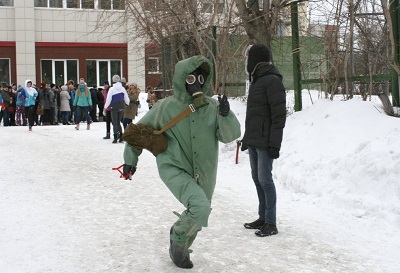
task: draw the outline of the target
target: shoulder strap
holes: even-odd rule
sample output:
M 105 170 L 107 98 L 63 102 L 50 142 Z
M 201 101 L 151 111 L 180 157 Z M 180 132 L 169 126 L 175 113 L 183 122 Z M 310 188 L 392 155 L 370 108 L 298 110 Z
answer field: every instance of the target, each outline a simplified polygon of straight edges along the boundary
M 196 111 L 195 107 L 191 104 L 186 109 L 173 118 L 160 130 L 154 130 L 153 133 L 157 135 L 161 134 L 166 131 L 172 127 L 177 123 L 187 116 Z

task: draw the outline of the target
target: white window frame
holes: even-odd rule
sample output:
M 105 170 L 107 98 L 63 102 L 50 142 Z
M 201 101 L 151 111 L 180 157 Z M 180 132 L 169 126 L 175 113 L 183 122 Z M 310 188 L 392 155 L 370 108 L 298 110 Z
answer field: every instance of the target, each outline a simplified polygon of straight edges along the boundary
M 77 8 L 68 8 L 67 5 L 67 0 L 62 0 L 62 8 L 65 9 L 82 9 L 82 0 L 79 0 L 79 7 Z M 99 1 L 101 0 L 94 0 L 94 10 L 98 10 L 99 8 Z M 114 9 L 114 0 L 108 0 L 111 1 L 111 8 L 110 10 L 120 11 L 124 11 L 119 9 Z M 60 8 L 54 7 L 50 7 L 50 0 L 46 0 L 47 2 L 47 6 L 45 7 L 37 7 L 40 8 L 51 8 L 58 9 Z M 92 10 L 86 8 L 83 10 Z M 126 5 L 125 6 L 126 8 Z
M 55 64 L 56 61 L 60 62 L 60 61 L 64 62 L 64 79 L 63 83 L 67 83 L 68 79 L 67 61 L 76 61 L 77 63 L 77 73 L 76 78 L 79 79 L 79 59 L 41 59 L 40 62 L 40 74 L 41 82 L 43 81 L 42 76 L 42 61 L 52 61 L 52 83 L 58 84 L 55 81 L 56 77 Z
M 113 76 L 111 70 L 111 62 L 114 61 L 119 61 L 120 63 L 120 67 L 121 75 L 118 76 L 123 77 L 123 60 L 121 59 L 86 59 L 85 62 L 90 61 L 95 61 L 96 63 L 96 82 L 97 86 L 101 86 L 102 84 L 100 81 L 100 68 L 99 63 L 102 62 L 107 62 L 107 79 L 111 84 L 112 76 Z
M 148 57 L 148 63 L 151 60 L 156 60 L 157 62 L 157 66 L 156 64 L 157 70 L 155 71 L 150 71 L 150 62 L 149 65 L 148 70 L 148 74 L 162 74 L 161 70 L 160 69 L 160 58 L 158 57 Z

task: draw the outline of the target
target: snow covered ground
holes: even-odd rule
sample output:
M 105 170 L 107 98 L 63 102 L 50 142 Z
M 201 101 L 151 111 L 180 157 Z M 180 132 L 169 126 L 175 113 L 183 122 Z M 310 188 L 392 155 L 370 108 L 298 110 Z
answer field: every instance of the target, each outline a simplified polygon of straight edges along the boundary
M 278 194 L 278 235 L 264 238 L 255 237 L 254 231 L 243 229 L 243 222 L 255 220 L 257 216 L 257 201 L 255 188 L 251 179 L 248 154 L 241 151 L 238 165 L 234 164 L 236 143 L 221 144 L 218 179 L 209 226 L 200 232 L 192 248 L 193 272 L 400 272 L 400 119 L 386 116 L 381 109 L 379 101 L 365 102 L 355 99 L 348 101 L 318 99 L 318 94 L 313 92 L 315 104 L 311 105 L 307 92 L 303 94 L 303 111 L 290 115 L 287 120 L 280 158 L 274 162 L 274 177 Z M 123 144 L 112 144 L 110 140 L 103 140 L 106 123 L 94 123 L 91 130 L 74 130 L 74 126 L 52 126 L 34 127 L 32 133 L 25 127 L 0 127 L 0 273 L 45 272 L 91 273 L 120 272 L 182 272 L 170 260 L 168 253 L 170 227 L 177 217 L 171 212 L 184 210 L 159 179 L 154 157 L 147 151 L 143 153 L 132 181 L 123 181 L 112 168 L 122 164 Z M 231 100 L 231 107 L 244 127 L 245 103 L 239 100 Z M 139 119 L 147 110 L 143 93 Z M 288 107 L 293 105 L 292 94 L 288 94 Z

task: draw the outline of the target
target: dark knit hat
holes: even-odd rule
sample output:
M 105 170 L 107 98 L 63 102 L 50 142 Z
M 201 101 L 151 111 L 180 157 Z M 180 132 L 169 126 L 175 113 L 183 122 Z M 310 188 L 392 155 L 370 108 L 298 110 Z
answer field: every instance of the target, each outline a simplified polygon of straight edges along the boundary
M 103 82 L 103 85 L 109 85 L 109 81 L 107 80 Z
M 250 75 L 253 72 L 257 64 L 261 62 L 271 62 L 271 55 L 270 51 L 265 45 L 261 44 L 257 44 L 252 46 L 249 50 L 248 54 L 247 67 L 247 71 Z

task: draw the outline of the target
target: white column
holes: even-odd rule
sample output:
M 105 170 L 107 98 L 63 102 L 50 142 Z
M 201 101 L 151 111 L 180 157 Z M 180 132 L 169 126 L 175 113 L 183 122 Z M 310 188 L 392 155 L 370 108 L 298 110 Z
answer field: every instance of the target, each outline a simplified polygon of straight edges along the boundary
M 15 13 L 15 32 L 16 52 L 16 56 L 17 82 L 23 85 L 26 79 L 31 79 L 35 84 L 36 80 L 36 76 L 35 45 L 35 31 L 34 8 L 34 1 L 16 0 L 14 1 Z
M 145 90 L 145 39 L 141 39 L 142 41 L 141 43 L 139 38 L 137 36 L 135 24 L 135 19 L 128 17 L 129 18 L 126 22 L 127 26 L 127 33 L 126 37 L 128 37 L 127 42 L 127 50 L 128 58 L 127 56 L 128 66 L 128 71 L 123 73 L 128 75 L 128 80 L 130 83 L 135 82 L 142 91 Z

